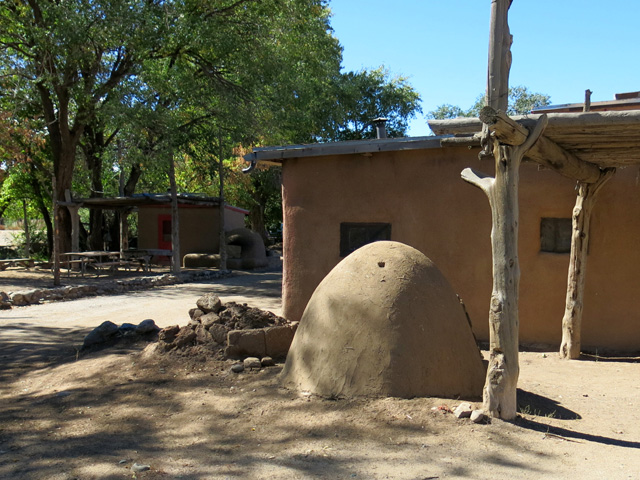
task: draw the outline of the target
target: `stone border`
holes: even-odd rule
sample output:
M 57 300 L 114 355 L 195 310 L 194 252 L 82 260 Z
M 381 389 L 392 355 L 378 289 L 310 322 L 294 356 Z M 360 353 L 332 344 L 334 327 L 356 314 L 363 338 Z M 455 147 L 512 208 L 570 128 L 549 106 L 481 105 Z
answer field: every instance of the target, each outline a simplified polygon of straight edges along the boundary
M 89 285 L 68 286 L 26 290 L 8 293 L 0 291 L 0 309 L 10 309 L 15 306 L 27 306 L 46 302 L 70 300 L 91 296 L 125 293 L 132 290 L 140 290 L 149 289 L 153 287 L 228 277 L 232 275 L 232 270 L 203 270 L 191 272 L 182 272 L 178 274 L 165 274 L 157 276 L 150 276 L 110 281 L 104 283 L 99 286 Z

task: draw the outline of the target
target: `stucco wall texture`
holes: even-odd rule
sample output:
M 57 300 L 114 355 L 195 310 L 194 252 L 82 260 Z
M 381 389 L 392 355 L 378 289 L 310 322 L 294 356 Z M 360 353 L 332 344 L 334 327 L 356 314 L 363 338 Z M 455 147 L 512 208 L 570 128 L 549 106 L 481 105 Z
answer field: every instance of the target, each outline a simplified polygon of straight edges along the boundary
M 180 206 L 179 211 L 180 240 L 181 254 L 183 256 L 189 253 L 219 253 L 219 207 L 187 206 Z M 140 248 L 146 248 L 155 249 L 159 248 L 158 243 L 159 230 L 158 219 L 160 215 L 171 215 L 171 207 L 140 207 L 138 218 L 138 243 Z M 225 232 L 238 228 L 244 227 L 244 213 L 228 207 L 225 210 Z
M 349 155 L 287 159 L 283 165 L 284 254 L 283 315 L 291 321 L 299 320 L 316 286 L 340 260 L 340 222 L 382 222 L 392 224 L 391 240 L 407 244 L 421 251 L 437 265 L 464 301 L 478 339 L 488 341 L 488 310 L 492 284 L 490 235 L 491 223 L 489 202 L 483 192 L 461 180 L 460 173 L 466 166 L 493 175 L 492 161 L 478 161 L 476 148 L 435 148 L 420 150 L 375 153 L 369 156 Z M 618 171 L 601 192 L 592 217 L 582 333 L 582 348 L 623 351 L 640 351 L 640 191 L 637 167 Z M 540 221 L 542 217 L 570 218 L 575 202 L 575 182 L 550 170 L 541 170 L 535 163 L 525 163 L 521 166 L 519 252 L 521 274 L 520 289 L 520 341 L 523 346 L 558 347 L 561 340 L 561 322 L 564 311 L 569 254 L 540 252 Z

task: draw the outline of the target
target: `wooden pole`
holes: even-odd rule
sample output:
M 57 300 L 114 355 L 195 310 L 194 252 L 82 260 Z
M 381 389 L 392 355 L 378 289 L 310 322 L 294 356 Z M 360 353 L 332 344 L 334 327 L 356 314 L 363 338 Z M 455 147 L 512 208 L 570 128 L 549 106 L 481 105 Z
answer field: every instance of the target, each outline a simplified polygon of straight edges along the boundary
M 491 107 L 496 110 L 506 113 L 508 106 L 509 74 L 512 61 L 511 49 L 512 38 L 508 24 L 508 11 L 513 0 L 492 0 L 491 5 L 491 14 L 488 67 L 487 88 L 486 105 Z
M 586 89 L 588 90 L 585 90 L 585 99 L 583 107 L 583 112 L 588 112 L 590 111 L 591 101 L 591 94 L 593 93 L 590 89 Z
M 581 342 L 581 327 L 589 241 L 589 232 L 591 215 L 599 192 L 604 184 L 614 175 L 616 169 L 606 169 L 601 175 L 598 181 L 590 184 L 582 182 L 578 183 L 578 193 L 572 217 L 572 230 L 571 249 L 568 275 L 565 311 L 562 322 L 562 341 L 560 349 L 560 357 L 564 359 L 576 359 L 580 358 Z
M 518 201 L 519 167 L 525 153 L 539 138 L 547 124 L 547 117 L 541 117 L 534 130 L 521 146 L 505 146 L 495 142 L 493 146 L 493 155 L 495 159 L 495 178 L 478 173 L 467 167 L 462 173 L 463 179 L 484 191 L 488 198 L 492 213 L 492 224 L 491 237 L 493 268 L 493 287 L 490 304 L 489 320 L 490 342 L 489 349 L 490 356 L 486 381 L 483 393 L 483 409 L 492 416 L 508 420 L 515 418 L 517 411 L 516 391 L 519 374 L 518 350 L 519 346 L 519 323 L 518 306 L 520 273 L 518 254 L 518 232 L 519 210 Z
M 225 217 L 225 209 L 224 180 L 224 170 L 223 159 L 224 153 L 221 133 L 219 133 L 219 148 L 218 163 L 219 185 L 219 226 L 220 230 L 219 235 L 219 250 L 220 262 L 219 266 L 220 270 L 227 270 L 227 249 L 226 240 Z
M 52 177 L 52 184 L 53 214 L 53 250 L 52 254 L 53 260 L 53 286 L 60 286 L 60 256 L 59 247 L 60 243 L 59 234 L 59 223 L 58 212 L 59 208 L 57 198 L 56 178 L 54 173 Z
M 532 147 L 526 154 L 526 157 L 542 165 L 555 170 L 566 177 L 589 183 L 599 180 L 601 171 L 596 165 L 583 161 L 554 142 L 543 136 Z M 490 107 L 484 107 L 478 116 L 488 128 L 491 138 L 507 145 L 521 145 L 529 135 L 529 131 L 526 127 L 519 124 L 505 114 Z
M 516 393 L 519 374 L 519 362 L 518 358 L 519 336 L 518 302 L 520 273 L 518 255 L 518 230 L 519 214 L 518 199 L 519 167 L 523 156 L 539 138 L 547 124 L 547 118 L 542 116 L 532 133 L 519 145 L 503 145 L 491 135 L 488 123 L 483 123 L 481 144 L 485 147 L 480 156 L 493 156 L 495 165 L 495 178 L 477 173 L 467 167 L 462 173 L 463 179 L 483 190 L 489 201 L 492 213 L 491 240 L 493 264 L 493 287 L 490 304 L 489 320 L 490 342 L 490 356 L 483 396 L 484 409 L 489 415 L 507 420 L 515 419 L 517 409 Z M 508 79 L 511 60 L 510 48 L 512 41 L 508 25 L 508 11 L 512 0 L 492 0 L 487 92 L 486 104 L 495 111 L 506 113 L 508 102 Z
M 23 199 L 23 210 L 24 222 L 25 244 L 25 252 L 24 257 L 29 258 L 31 249 L 30 240 L 30 233 L 28 220 L 27 207 L 27 203 L 25 199 Z
M 171 152 L 170 158 L 169 173 L 171 196 L 172 242 L 172 272 L 178 274 L 181 268 L 180 255 L 179 220 L 179 213 L 177 197 L 177 187 L 175 177 L 175 164 L 173 156 L 173 152 Z
M 125 256 L 125 252 L 128 248 L 128 225 L 127 223 L 128 209 L 118 209 L 117 213 L 119 221 L 119 245 L 120 259 L 124 260 Z M 125 180 L 125 175 L 122 161 L 120 161 L 119 186 L 119 196 L 124 198 Z M 118 155 L 121 160 L 121 142 L 118 142 Z

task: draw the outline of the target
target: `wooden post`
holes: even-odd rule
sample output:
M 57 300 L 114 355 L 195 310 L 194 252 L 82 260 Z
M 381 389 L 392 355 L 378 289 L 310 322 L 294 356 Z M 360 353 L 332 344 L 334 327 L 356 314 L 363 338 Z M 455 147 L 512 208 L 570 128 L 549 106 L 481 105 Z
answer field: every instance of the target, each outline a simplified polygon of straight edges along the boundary
M 54 173 L 52 176 L 52 183 L 53 215 L 53 250 L 52 254 L 53 260 L 53 286 L 60 286 L 60 257 L 59 246 L 60 242 L 59 235 L 59 221 L 58 214 L 59 208 L 57 198 L 56 178 Z
M 25 199 L 23 199 L 23 210 L 24 222 L 25 244 L 25 252 L 24 257 L 29 258 L 31 249 L 30 240 L 30 233 L 28 219 L 27 208 L 27 204 Z
M 227 249 L 226 240 L 225 217 L 225 212 L 224 179 L 224 173 L 223 156 L 224 154 L 221 134 L 219 134 L 219 148 L 218 163 L 219 185 L 219 226 L 220 230 L 219 235 L 219 251 L 220 261 L 219 266 L 220 270 L 227 270 Z
M 177 189 L 175 177 L 175 165 L 173 156 L 173 152 L 171 152 L 170 159 L 169 173 L 171 196 L 172 243 L 172 272 L 178 274 L 181 268 L 180 255 L 179 223 L 179 213 L 177 197 Z
M 598 181 L 590 184 L 582 182 L 578 183 L 578 193 L 572 217 L 572 230 L 571 249 L 568 276 L 565 312 L 562 322 L 562 341 L 560 349 L 560 357 L 566 359 L 576 359 L 580 358 L 581 342 L 581 325 L 584 297 L 584 292 L 589 242 L 589 231 L 591 214 L 597 198 L 598 193 L 602 187 L 615 173 L 615 169 L 606 169 L 601 175 Z
M 129 210 L 125 208 L 117 210 L 117 214 L 119 219 L 119 235 L 120 239 L 119 243 L 120 257 L 122 261 L 125 257 L 125 252 L 128 248 L 128 225 L 127 221 Z M 119 197 L 125 197 L 125 178 L 124 169 L 120 161 L 119 186 Z M 118 142 L 118 153 L 120 159 L 121 157 L 121 142 Z
M 78 214 L 79 207 L 72 204 L 72 199 L 71 192 L 67 189 L 65 192 L 65 200 L 67 204 L 67 209 L 70 214 L 72 228 L 71 243 L 71 251 L 75 252 L 79 252 L 79 235 L 80 227 L 79 212 Z
M 590 111 L 591 101 L 591 94 L 593 93 L 590 89 L 586 89 L 588 90 L 585 90 L 585 99 L 583 107 L 583 112 L 588 112 Z
M 499 141 L 490 135 L 489 125 L 483 120 L 481 157 L 493 155 L 495 166 L 495 179 L 467 168 L 462 173 L 463 179 L 483 190 L 489 201 L 492 213 L 492 227 L 491 236 L 493 267 L 493 285 L 489 316 L 490 344 L 490 358 L 483 395 L 484 411 L 492 416 L 508 420 L 515 418 L 517 409 L 516 392 L 519 373 L 518 352 L 519 341 L 518 298 L 520 271 L 518 257 L 518 196 L 519 168 L 522 157 L 538 138 L 546 125 L 546 116 L 544 124 L 538 123 L 534 131 L 520 146 L 501 145 Z M 510 45 L 512 41 L 508 25 L 508 11 L 512 0 L 492 0 L 486 105 L 496 111 L 506 112 L 508 104 L 508 80 L 511 61 Z
M 512 38 L 508 24 L 508 11 L 513 0 L 492 0 L 491 5 L 491 14 L 488 67 L 487 88 L 486 105 L 492 107 L 493 109 L 507 113 L 509 82 L 508 83 L 510 67 L 512 62 L 511 48 Z
M 495 178 L 478 173 L 467 167 L 461 174 L 463 179 L 484 191 L 488 198 L 492 213 L 492 225 L 491 236 L 493 267 L 493 287 L 490 304 L 489 320 L 490 340 L 490 357 L 483 397 L 484 411 L 492 416 L 508 420 L 515 418 L 517 411 L 516 391 L 519 374 L 518 350 L 519 346 L 519 328 L 518 305 L 520 275 L 518 253 L 518 230 L 519 214 L 518 199 L 519 167 L 525 153 L 539 138 L 547 124 L 547 117 L 542 115 L 533 131 L 522 145 L 516 146 L 501 145 L 496 141 L 493 145 L 493 155 L 495 159 Z
M 119 244 L 120 252 L 120 258 L 123 259 L 125 258 L 125 252 L 128 248 L 128 222 L 127 222 L 129 210 L 127 208 L 118 210 L 120 233 L 120 240 Z

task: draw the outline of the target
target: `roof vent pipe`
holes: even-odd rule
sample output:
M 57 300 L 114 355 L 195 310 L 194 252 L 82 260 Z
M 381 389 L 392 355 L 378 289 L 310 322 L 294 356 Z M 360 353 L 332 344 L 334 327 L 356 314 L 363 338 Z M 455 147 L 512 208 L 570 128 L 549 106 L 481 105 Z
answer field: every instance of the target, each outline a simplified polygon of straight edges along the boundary
M 372 121 L 375 126 L 376 130 L 376 138 L 379 139 L 383 139 L 387 138 L 386 127 L 386 123 L 388 119 L 383 117 L 378 117 L 380 118 L 377 118 Z

